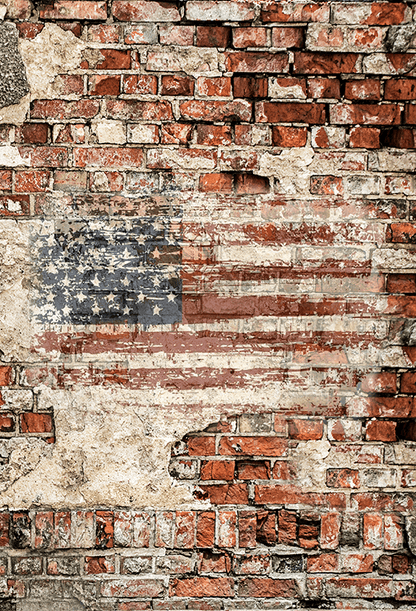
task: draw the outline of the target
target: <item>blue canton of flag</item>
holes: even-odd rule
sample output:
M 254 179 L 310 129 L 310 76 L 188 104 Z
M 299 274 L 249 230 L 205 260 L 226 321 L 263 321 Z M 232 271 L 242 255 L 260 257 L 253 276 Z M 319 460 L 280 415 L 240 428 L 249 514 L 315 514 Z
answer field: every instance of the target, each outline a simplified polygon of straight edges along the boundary
M 157 217 L 136 219 L 64 220 L 55 221 L 53 230 L 38 234 L 34 240 L 35 260 L 39 278 L 39 294 L 32 311 L 35 321 L 41 324 L 72 324 L 77 325 L 115 323 L 141 324 L 145 326 L 179 322 L 182 318 L 182 306 L 180 270 L 181 255 L 179 218 Z

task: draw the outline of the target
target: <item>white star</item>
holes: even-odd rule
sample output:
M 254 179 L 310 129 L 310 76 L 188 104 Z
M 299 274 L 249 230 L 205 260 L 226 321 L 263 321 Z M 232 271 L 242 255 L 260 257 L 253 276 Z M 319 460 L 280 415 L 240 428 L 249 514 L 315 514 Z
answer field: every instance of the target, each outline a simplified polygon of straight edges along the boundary
M 106 298 L 109 302 L 113 302 L 115 298 L 115 295 L 112 293 L 110 293 Z
M 98 287 L 100 285 L 100 281 L 98 279 L 97 274 L 94 279 L 91 281 L 94 286 Z
M 152 281 L 155 287 L 156 286 L 160 286 L 160 282 L 161 282 L 159 277 L 155 276 Z
M 140 244 L 144 244 L 146 240 L 145 236 L 141 235 L 136 237 L 136 241 Z
M 176 296 L 175 295 L 171 293 L 172 294 L 170 294 L 167 296 L 168 302 L 174 302 Z
M 51 273 L 56 273 L 57 269 L 56 268 L 53 264 L 54 263 L 49 263 L 49 265 L 47 269 L 48 272 Z
M 128 286 L 130 282 L 129 281 L 126 276 L 122 281 L 121 279 L 121 283 L 125 286 Z
M 126 306 L 123 310 L 123 314 L 127 315 L 130 314 L 130 310 L 131 311 L 129 307 Z
M 92 309 L 93 314 L 98 314 L 100 313 L 100 309 L 97 304 L 96 302 Z
M 156 304 L 153 308 L 153 314 L 155 315 L 159 315 L 160 310 L 161 312 L 161 308 L 159 308 Z
M 78 300 L 78 301 L 82 302 L 86 300 L 84 299 L 88 299 L 87 298 L 81 291 L 79 294 L 78 292 L 76 296 Z
M 152 255 L 155 259 L 159 259 L 161 254 L 157 247 L 156 247 L 152 254 Z
M 70 282 L 67 275 L 66 275 L 62 282 L 63 286 L 67 287 L 70 286 Z
M 71 310 L 68 306 L 65 306 L 62 310 L 63 314 L 66 316 L 68 316 L 70 314 Z
M 47 297 L 47 301 L 51 302 L 54 301 L 55 296 L 54 295 L 51 291 L 50 293 L 48 293 Z
M 143 302 L 145 298 L 145 296 L 141 291 L 137 296 L 137 298 L 139 302 Z

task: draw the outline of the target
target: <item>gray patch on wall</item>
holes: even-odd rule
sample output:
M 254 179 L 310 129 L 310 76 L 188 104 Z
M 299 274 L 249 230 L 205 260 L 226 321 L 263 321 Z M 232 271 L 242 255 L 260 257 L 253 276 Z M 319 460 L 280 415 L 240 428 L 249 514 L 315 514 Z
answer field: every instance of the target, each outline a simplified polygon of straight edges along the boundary
M 18 601 L 16 611 L 81 611 L 85 609 L 84 605 L 77 600 L 73 599 L 68 601 L 56 600 L 45 601 L 35 600 L 30 600 Z
M 19 51 L 18 44 L 18 34 L 16 26 L 11 23 L 0 23 L 0 108 L 6 107 L 19 102 L 23 97 L 29 93 L 29 86 L 27 78 L 25 66 Z

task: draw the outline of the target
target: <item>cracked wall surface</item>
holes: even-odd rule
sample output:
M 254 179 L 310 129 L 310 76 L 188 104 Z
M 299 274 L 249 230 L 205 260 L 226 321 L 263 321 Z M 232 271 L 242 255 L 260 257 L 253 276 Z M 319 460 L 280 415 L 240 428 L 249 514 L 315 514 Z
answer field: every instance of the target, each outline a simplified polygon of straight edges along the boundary
M 193 0 L 160 2 L 149 0 L 0 0 L 0 611 L 134 611 L 164 609 L 413 609 L 416 599 L 416 477 L 415 328 L 416 265 L 415 240 L 416 87 L 415 6 L 413 2 Z

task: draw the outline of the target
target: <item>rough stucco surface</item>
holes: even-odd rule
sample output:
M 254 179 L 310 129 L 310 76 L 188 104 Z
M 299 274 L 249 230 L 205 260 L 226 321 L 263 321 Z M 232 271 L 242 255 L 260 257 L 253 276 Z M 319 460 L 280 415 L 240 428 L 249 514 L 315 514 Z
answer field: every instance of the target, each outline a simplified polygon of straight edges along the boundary
M 415 219 L 416 182 L 415 7 L 412 2 L 282 2 L 237 0 L 162 2 L 136 0 L 0 0 L 0 611 L 96 611 L 282 609 L 413 609 L 416 601 L 416 447 L 415 306 L 416 286 Z

